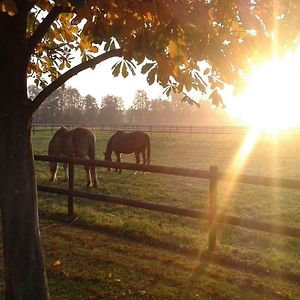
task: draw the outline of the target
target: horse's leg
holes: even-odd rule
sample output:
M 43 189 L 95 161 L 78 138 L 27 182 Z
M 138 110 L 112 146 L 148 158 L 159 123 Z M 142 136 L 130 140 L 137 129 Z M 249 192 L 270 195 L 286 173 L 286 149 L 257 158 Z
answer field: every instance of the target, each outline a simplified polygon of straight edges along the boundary
M 69 177 L 69 170 L 68 165 L 69 164 L 65 163 L 63 165 L 65 177 L 65 181 L 68 181 Z
M 91 179 L 90 167 L 89 165 L 85 165 L 84 167 L 86 172 L 87 182 L 87 188 L 91 187 L 92 186 Z
M 139 164 L 140 162 L 140 154 L 139 156 L 140 152 L 137 151 L 135 152 L 136 164 Z
M 91 187 L 92 186 L 91 175 L 91 171 L 90 173 L 91 166 L 89 165 L 84 165 L 85 173 L 86 171 L 87 184 L 87 188 Z M 88 159 L 90 158 L 86 155 L 87 156 L 82 155 L 82 156 L 79 157 L 81 158 Z M 94 181 L 94 178 L 93 179 Z
M 141 151 L 143 159 L 143 163 L 145 166 L 146 162 L 146 157 L 145 150 Z
M 58 167 L 58 163 L 54 162 L 49 162 L 49 167 L 51 176 L 50 181 L 51 182 L 55 182 L 56 180 L 57 171 Z
M 140 155 L 138 154 L 141 154 L 137 151 L 135 152 L 136 164 L 140 164 Z M 135 170 L 133 174 L 136 175 L 138 173 L 137 169 L 136 172 Z
M 92 182 L 94 187 L 97 187 L 97 179 L 96 170 L 94 165 L 90 165 L 90 169 L 92 180 Z
M 147 164 L 145 163 L 147 162 L 145 149 L 142 151 L 141 151 L 143 159 L 143 165 Z M 144 175 L 146 172 L 143 172 Z
M 116 162 L 122 163 L 121 162 L 121 154 L 117 152 L 116 155 L 117 157 Z M 115 172 L 117 172 L 121 173 L 122 171 L 123 170 L 117 168 L 116 167 Z

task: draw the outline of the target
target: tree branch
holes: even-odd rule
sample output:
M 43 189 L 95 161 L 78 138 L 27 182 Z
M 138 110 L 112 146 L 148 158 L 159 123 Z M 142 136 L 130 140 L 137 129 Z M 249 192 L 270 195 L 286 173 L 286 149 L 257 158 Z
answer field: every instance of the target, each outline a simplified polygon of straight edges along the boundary
M 82 63 L 74 67 L 66 72 L 57 79 L 50 84 L 39 93 L 32 102 L 31 104 L 31 108 L 32 112 L 36 111 L 38 108 L 47 97 L 58 88 L 63 85 L 66 81 L 76 75 L 80 72 L 86 70 L 86 69 L 95 67 L 98 64 L 103 61 L 113 57 L 121 57 L 124 50 L 120 49 L 115 49 L 104 53 L 92 59 Z
M 36 46 L 42 39 L 48 31 L 53 22 L 56 20 L 60 13 L 62 13 L 65 9 L 61 6 L 54 6 L 52 9 L 45 18 L 39 25 L 36 30 L 30 38 L 28 38 L 27 51 L 27 52 L 29 56 L 33 53 Z

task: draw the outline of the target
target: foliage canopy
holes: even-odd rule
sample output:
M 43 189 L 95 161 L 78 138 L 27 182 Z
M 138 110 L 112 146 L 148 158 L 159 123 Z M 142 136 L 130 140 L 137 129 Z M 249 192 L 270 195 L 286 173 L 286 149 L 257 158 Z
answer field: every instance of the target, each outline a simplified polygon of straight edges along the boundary
M 112 68 L 113 75 L 127 77 L 129 73 L 136 74 L 136 65 L 142 65 L 141 72 L 147 74 L 147 81 L 151 85 L 155 80 L 165 88 L 166 93 L 188 91 L 193 88 L 204 93 L 209 92 L 212 99 L 216 104 L 222 101 L 217 92 L 226 83 L 238 85 L 241 73 L 247 72 L 249 63 L 254 63 L 274 55 L 274 47 L 276 43 L 276 54 L 282 55 L 286 50 L 298 46 L 300 17 L 300 5 L 298 1 L 271 1 L 201 0 L 121 1 L 99 0 L 61 0 L 55 1 L 41 0 L 39 1 L 28 1 L 32 7 L 28 15 L 26 37 L 34 49 L 28 68 L 28 75 L 35 78 L 35 82 L 44 88 L 49 81 L 56 81 L 66 68 L 71 68 L 75 53 L 79 53 L 82 62 L 91 61 L 101 53 L 109 53 L 113 56 L 121 56 L 120 60 Z M 0 3 L 2 11 L 14 15 L 21 11 L 26 1 L 4 0 Z M 95 61 L 88 67 L 94 67 L 99 62 Z M 200 63 L 205 60 L 209 65 Z

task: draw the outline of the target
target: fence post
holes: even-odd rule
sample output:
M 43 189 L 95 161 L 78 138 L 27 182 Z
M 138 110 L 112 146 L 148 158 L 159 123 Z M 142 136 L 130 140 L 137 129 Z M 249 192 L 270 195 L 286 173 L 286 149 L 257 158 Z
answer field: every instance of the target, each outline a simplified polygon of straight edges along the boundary
M 209 217 L 210 215 L 209 224 L 209 232 L 208 251 L 210 252 L 214 251 L 216 247 L 216 222 L 217 202 L 217 179 L 218 167 L 216 166 L 210 166 L 209 170 L 211 175 L 210 181 L 209 184 Z
M 74 181 L 74 164 L 72 160 L 70 163 L 69 161 L 69 166 L 68 166 L 69 171 L 68 188 L 68 217 L 72 218 L 73 216 L 74 209 L 73 200 Z

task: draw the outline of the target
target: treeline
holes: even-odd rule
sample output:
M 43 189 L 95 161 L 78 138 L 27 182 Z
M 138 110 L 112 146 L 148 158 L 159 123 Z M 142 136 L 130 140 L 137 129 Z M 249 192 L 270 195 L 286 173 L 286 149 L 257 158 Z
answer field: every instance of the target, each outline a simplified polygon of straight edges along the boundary
M 198 107 L 181 101 L 181 97 L 177 96 L 173 96 L 171 100 L 157 99 L 149 99 L 145 91 L 138 90 L 129 109 L 124 109 L 124 102 L 122 98 L 112 95 L 107 95 L 99 101 L 90 95 L 82 96 L 76 88 L 70 87 L 61 87 L 51 94 L 35 114 L 34 118 L 34 122 L 51 124 L 56 123 L 68 123 L 91 124 L 94 126 L 101 125 L 122 124 L 126 123 L 133 124 L 176 124 L 181 125 L 185 124 L 194 125 L 228 125 L 231 121 L 225 113 L 213 111 L 210 104 L 204 102 Z M 29 87 L 29 97 L 32 98 L 39 93 L 39 89 L 33 85 Z

